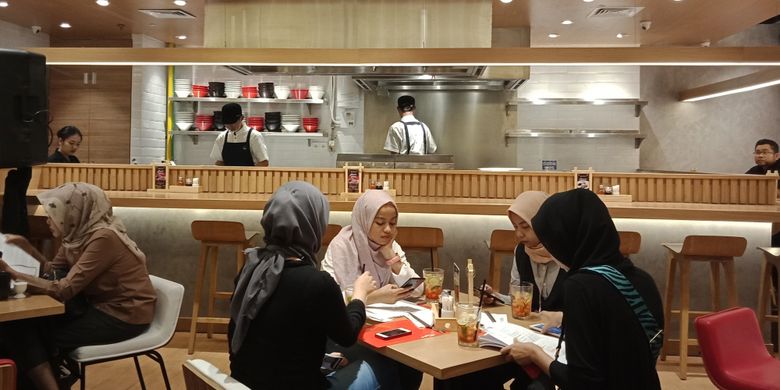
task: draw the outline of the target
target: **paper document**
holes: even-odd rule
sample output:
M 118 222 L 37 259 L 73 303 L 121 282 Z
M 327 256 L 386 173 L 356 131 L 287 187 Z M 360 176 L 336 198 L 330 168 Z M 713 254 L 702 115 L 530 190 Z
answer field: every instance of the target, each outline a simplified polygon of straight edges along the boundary
M 513 343 L 516 339 L 517 342 L 527 342 L 535 344 L 542 348 L 548 355 L 554 358 L 558 343 L 558 338 L 553 337 L 538 333 L 522 326 L 510 323 L 497 323 L 484 324 L 485 335 L 480 336 L 478 342 L 480 347 L 489 347 L 502 348 Z M 566 364 L 565 342 L 561 344 L 561 349 L 558 361 L 562 363 Z
M 6 243 L 6 236 L 0 233 L 0 250 L 3 260 L 16 271 L 25 274 L 37 277 L 39 276 L 40 262 L 19 247 Z
M 401 317 L 405 317 L 407 313 L 412 312 L 424 321 L 432 321 L 432 315 L 430 310 L 416 304 L 402 300 L 401 300 L 393 304 L 377 303 L 368 305 L 366 308 L 366 314 L 369 319 L 379 322 L 387 322 Z

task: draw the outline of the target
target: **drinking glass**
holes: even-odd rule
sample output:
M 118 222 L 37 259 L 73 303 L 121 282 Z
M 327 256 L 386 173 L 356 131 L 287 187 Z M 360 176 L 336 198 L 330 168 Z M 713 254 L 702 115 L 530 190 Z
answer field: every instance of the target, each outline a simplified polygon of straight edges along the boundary
M 354 290 L 354 288 L 352 287 L 347 287 L 343 292 L 345 303 L 348 304 L 351 302 L 353 296 Z
M 423 276 L 425 280 L 425 296 L 427 302 L 438 302 L 443 287 L 444 273 L 443 269 L 439 268 L 425 268 L 423 271 Z
M 510 290 L 512 313 L 513 318 L 518 319 L 525 319 L 529 317 L 531 313 L 533 294 L 533 285 L 529 282 L 522 282 L 518 285 L 510 285 Z
M 478 333 L 478 321 L 477 316 L 478 310 L 478 306 L 465 303 L 461 303 L 457 305 L 456 312 L 456 319 L 458 326 L 457 330 L 458 334 L 458 343 L 460 346 L 473 347 L 478 347 L 477 335 Z

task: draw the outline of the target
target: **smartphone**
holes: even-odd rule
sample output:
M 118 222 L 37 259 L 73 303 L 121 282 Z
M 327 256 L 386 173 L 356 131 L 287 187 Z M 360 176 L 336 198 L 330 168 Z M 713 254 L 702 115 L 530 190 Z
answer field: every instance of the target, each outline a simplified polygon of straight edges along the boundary
M 407 335 L 413 333 L 409 330 L 404 328 L 396 328 L 389 330 L 385 331 L 376 333 L 376 337 L 386 340 L 388 340 Z
M 329 354 L 326 353 L 323 358 L 322 364 L 320 368 L 322 373 L 327 374 L 336 370 L 339 366 L 344 358 L 340 356 Z
M 561 333 L 561 329 L 558 327 L 550 327 L 545 334 L 548 334 L 556 337 L 560 337 Z M 536 331 L 541 332 L 544 327 L 544 324 L 540 323 L 536 324 L 534 324 L 530 326 L 531 329 Z
M 424 278 L 416 277 L 411 277 L 413 278 L 409 278 L 402 286 L 399 286 L 404 289 L 416 289 L 419 285 L 423 283 L 425 279 Z

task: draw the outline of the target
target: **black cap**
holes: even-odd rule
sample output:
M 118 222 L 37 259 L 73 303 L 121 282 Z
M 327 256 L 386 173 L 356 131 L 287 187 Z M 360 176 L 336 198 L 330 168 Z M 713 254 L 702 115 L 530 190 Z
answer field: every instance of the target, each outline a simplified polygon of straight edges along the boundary
M 232 124 L 236 122 L 241 118 L 242 114 L 242 109 L 240 105 L 236 103 L 226 103 L 222 108 L 222 120 L 223 124 Z
M 415 101 L 414 97 L 408 95 L 404 95 L 404 96 L 399 97 L 397 101 L 398 106 L 397 108 L 402 111 L 411 111 L 415 109 Z

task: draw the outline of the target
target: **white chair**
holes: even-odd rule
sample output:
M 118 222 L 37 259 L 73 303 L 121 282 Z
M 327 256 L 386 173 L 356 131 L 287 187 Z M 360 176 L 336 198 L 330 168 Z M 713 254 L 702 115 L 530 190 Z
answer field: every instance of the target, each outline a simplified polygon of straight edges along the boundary
M 184 292 L 184 287 L 180 284 L 150 275 L 151 282 L 156 291 L 157 297 L 154 318 L 147 331 L 131 339 L 112 344 L 88 346 L 81 347 L 71 352 L 70 357 L 78 363 L 80 368 L 80 389 L 85 390 L 86 368 L 89 365 L 132 357 L 134 360 L 137 373 L 142 389 L 146 389 L 138 359 L 138 355 L 145 355 L 157 362 L 160 366 L 167 390 L 170 390 L 170 385 L 162 356 L 155 349 L 165 346 L 173 336 L 180 311 Z
M 229 376 L 219 371 L 219 369 L 207 361 L 200 359 L 186 360 L 182 366 L 185 383 L 186 390 L 249 390 L 248 387 Z

